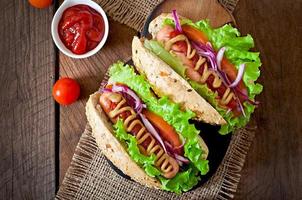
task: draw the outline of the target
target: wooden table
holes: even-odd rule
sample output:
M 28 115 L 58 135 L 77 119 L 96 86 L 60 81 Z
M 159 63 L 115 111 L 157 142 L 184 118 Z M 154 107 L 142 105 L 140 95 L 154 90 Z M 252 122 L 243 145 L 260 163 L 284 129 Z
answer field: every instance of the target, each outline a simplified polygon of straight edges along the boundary
M 0 175 L 0 199 L 51 199 L 63 178 L 71 160 L 75 148 L 87 121 L 85 116 L 84 107 L 89 94 L 96 91 L 108 66 L 117 59 L 126 60 L 130 57 L 131 40 L 133 36 L 137 34 L 134 30 L 111 20 L 109 38 L 104 48 L 95 56 L 88 59 L 76 60 L 57 53 L 50 36 L 50 25 L 55 6 L 48 9 L 38 10 L 30 7 L 26 1 L 20 0 L 7 1 L 1 0 L 0 5 L 1 38 L 0 81 L 1 85 L 0 110 L 1 121 L 0 126 L 0 148 L 1 154 Z M 302 11 L 302 4 L 300 0 L 285 1 L 281 0 L 254 1 L 240 0 L 234 13 L 238 26 L 243 34 L 251 33 L 255 39 L 256 49 L 260 51 L 263 63 L 262 74 L 260 81 L 264 86 L 264 91 L 258 99 L 262 102 L 254 117 L 259 126 L 256 137 L 248 155 L 237 194 L 235 199 L 302 199 L 302 193 L 302 121 L 299 116 L 302 111 L 301 101 L 302 95 L 301 79 L 302 69 Z M 59 77 L 68 76 L 77 79 L 81 86 L 82 92 L 81 99 L 71 106 L 61 107 L 55 106 L 51 96 L 51 89 L 55 79 Z

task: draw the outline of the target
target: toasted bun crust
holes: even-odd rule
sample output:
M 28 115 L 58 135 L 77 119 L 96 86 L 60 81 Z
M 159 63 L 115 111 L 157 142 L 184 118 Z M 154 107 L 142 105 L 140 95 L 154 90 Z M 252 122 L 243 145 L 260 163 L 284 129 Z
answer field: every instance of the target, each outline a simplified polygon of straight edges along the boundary
M 188 82 L 175 72 L 172 68 L 159 58 L 150 51 L 144 47 L 142 41 L 138 37 L 134 37 L 132 43 L 132 58 L 137 70 L 142 74 L 144 74 L 152 86 L 152 88 L 158 96 L 167 96 L 173 101 L 180 104 L 184 109 L 188 109 L 196 113 L 196 119 L 203 121 L 210 124 L 225 124 L 226 122 L 216 110 L 202 97 L 192 88 Z
M 124 146 L 115 138 L 114 133 L 112 128 L 112 124 L 98 103 L 100 95 L 101 94 L 97 92 L 91 95 L 86 105 L 86 113 L 88 121 L 92 128 L 93 135 L 96 139 L 97 144 L 101 150 L 104 155 L 117 167 L 125 174 L 127 175 L 137 182 L 148 187 L 159 189 L 161 188 L 161 184 L 158 180 L 147 175 L 144 170 L 137 165 L 131 158 L 128 154 Z
M 171 13 L 162 13 L 162 14 L 158 16 L 150 22 L 148 30 L 149 32 L 152 36 L 154 38 L 161 29 L 164 21 L 164 19 L 168 18 L 173 19 L 173 17 Z M 181 19 L 185 19 L 184 17 L 180 16 L 178 17 Z

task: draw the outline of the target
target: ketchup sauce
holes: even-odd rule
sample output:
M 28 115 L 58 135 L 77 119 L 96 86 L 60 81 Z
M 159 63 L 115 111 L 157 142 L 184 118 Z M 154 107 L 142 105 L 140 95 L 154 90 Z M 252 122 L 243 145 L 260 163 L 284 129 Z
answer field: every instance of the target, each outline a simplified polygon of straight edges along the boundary
M 83 54 L 95 48 L 103 38 L 105 29 L 103 17 L 97 11 L 90 7 L 86 5 L 76 5 L 66 9 L 63 14 L 59 22 L 58 29 L 59 34 L 60 38 L 66 47 L 74 53 L 77 54 Z

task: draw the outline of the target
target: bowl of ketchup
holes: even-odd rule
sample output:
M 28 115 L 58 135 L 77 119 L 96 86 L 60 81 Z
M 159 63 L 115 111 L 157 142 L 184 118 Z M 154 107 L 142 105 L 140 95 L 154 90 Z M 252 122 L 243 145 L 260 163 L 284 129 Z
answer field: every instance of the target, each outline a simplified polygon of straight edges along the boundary
M 58 49 L 66 55 L 73 58 L 86 58 L 98 52 L 102 48 L 105 43 L 108 36 L 109 28 L 108 20 L 106 15 L 102 8 L 96 3 L 90 0 L 65 0 L 56 12 L 53 18 L 52 23 L 51 30 L 53 39 Z

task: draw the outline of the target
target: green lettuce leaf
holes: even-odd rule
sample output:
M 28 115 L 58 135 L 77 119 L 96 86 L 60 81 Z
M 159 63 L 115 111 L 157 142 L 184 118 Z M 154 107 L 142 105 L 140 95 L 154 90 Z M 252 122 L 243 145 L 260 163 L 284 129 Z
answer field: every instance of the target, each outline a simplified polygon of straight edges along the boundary
M 261 65 L 260 57 L 258 52 L 251 52 L 250 49 L 254 47 L 254 43 L 253 38 L 249 35 L 241 37 L 239 31 L 235 28 L 228 24 L 216 29 L 211 27 L 208 20 L 202 20 L 195 23 L 187 19 L 185 20 L 181 20 L 181 24 L 187 24 L 196 28 L 205 33 L 216 51 L 222 47 L 226 47 L 225 55 L 236 67 L 238 69 L 240 64 L 245 63 L 246 65 L 246 69 L 243 77 L 243 81 L 247 87 L 248 91 L 248 95 L 250 99 L 254 100 L 255 96 L 261 93 L 263 89 L 262 85 L 255 82 L 261 74 L 259 68 Z M 215 94 L 202 85 L 191 81 L 191 85 L 197 92 L 211 103 L 228 123 L 220 128 L 220 134 L 228 134 L 238 128 L 245 126 L 248 122 L 252 113 L 254 112 L 255 106 L 245 102 L 243 106 L 246 116 L 234 117 L 232 113 L 228 113 L 223 109 L 219 107 L 215 100 Z M 180 70 L 182 64 L 173 56 L 162 47 L 161 44 L 155 41 L 149 41 L 145 40 L 145 47 L 149 49 L 167 63 L 178 73 L 184 78 L 186 78 L 182 70 Z M 171 19 L 165 19 L 164 24 L 166 24 L 174 26 L 174 21 Z
M 241 127 L 246 125 L 248 122 L 252 113 L 253 113 L 255 105 L 254 107 L 253 105 L 246 103 L 244 103 L 244 105 L 246 116 L 235 117 L 234 118 L 232 113 L 231 112 L 227 113 L 225 109 L 221 108 L 216 100 L 217 94 L 213 93 L 205 84 L 200 84 L 194 81 L 190 80 L 189 82 L 193 88 L 207 100 L 212 106 L 216 108 L 216 109 L 227 122 L 227 124 L 221 126 L 219 133 L 223 135 L 227 134 L 235 130 L 235 128 Z
M 169 63 L 169 64 L 173 69 L 176 72 L 183 77 L 185 77 L 185 69 L 178 57 L 172 56 L 171 55 L 168 51 L 166 51 L 162 45 L 158 42 L 154 40 L 145 40 L 144 42 L 144 46 L 154 52 L 156 52 L 156 55 L 161 58 L 164 62 Z
M 193 188 L 197 184 L 200 179 L 197 168 L 193 165 L 189 165 L 188 169 L 178 173 L 175 177 L 171 179 L 167 179 L 163 177 L 158 169 L 154 167 L 155 159 L 155 155 L 148 157 L 140 153 L 139 149 L 137 145 L 137 139 L 132 135 L 127 133 L 124 127 L 122 120 L 118 120 L 114 127 L 115 133 L 117 138 L 122 142 L 126 142 L 127 146 L 127 150 L 130 156 L 138 165 L 142 167 L 149 176 L 153 177 L 157 177 L 160 181 L 162 185 L 162 189 L 180 194 L 181 193 L 189 190 Z
M 195 127 L 195 126 L 189 123 L 189 119 L 194 118 L 194 113 L 190 111 L 182 111 L 179 105 L 172 102 L 166 97 L 163 97 L 159 99 L 155 96 L 151 90 L 151 85 L 146 80 L 144 76 L 136 74 L 132 66 L 124 65 L 121 61 L 112 65 L 109 72 L 110 76 L 109 82 L 117 82 L 126 84 L 129 87 L 143 100 L 149 110 L 159 115 L 168 123 L 175 128 L 176 131 L 181 134 L 181 135 L 186 142 L 184 148 L 185 155 L 192 163 L 187 170 L 180 172 L 172 179 L 166 179 L 158 174 L 157 168 L 152 167 L 154 163 L 154 159 L 150 158 L 147 158 L 141 154 L 138 149 L 135 137 L 128 134 L 130 136 L 125 136 L 126 132 L 123 128 L 122 123 L 118 123 L 115 125 L 117 138 L 124 141 L 128 144 L 128 151 L 130 156 L 145 169 L 147 174 L 153 177 L 158 177 L 162 184 L 162 188 L 166 190 L 178 193 L 182 191 L 187 191 L 196 185 L 200 178 L 197 174 L 198 171 L 203 175 L 209 171 L 208 161 L 201 158 L 204 153 L 199 144 L 197 139 L 199 132 Z
M 154 167 L 155 159 L 155 155 L 153 155 L 149 157 L 144 155 L 140 153 L 140 151 L 138 147 L 137 140 L 133 135 L 127 133 L 124 127 L 122 120 L 118 120 L 117 123 L 113 125 L 115 132 L 116 136 L 120 141 L 128 143 L 127 144 L 127 150 L 132 159 L 137 163 L 144 168 L 147 174 L 152 177 L 158 176 L 160 175 L 160 171 L 156 168 Z

